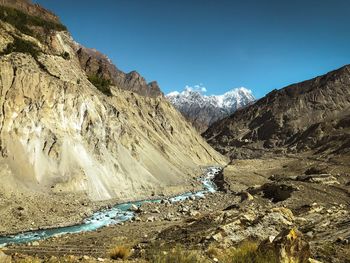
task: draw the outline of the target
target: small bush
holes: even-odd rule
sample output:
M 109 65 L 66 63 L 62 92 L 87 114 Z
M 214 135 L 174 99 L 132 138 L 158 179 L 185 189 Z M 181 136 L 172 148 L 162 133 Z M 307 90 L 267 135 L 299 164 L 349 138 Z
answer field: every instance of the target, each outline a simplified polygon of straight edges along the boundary
M 212 258 L 216 257 L 217 259 L 220 255 L 220 253 L 221 251 L 217 248 L 213 246 L 209 246 L 209 247 L 207 251 L 208 256 Z
M 109 96 L 111 95 L 110 87 L 111 83 L 110 80 L 108 80 L 100 76 L 96 75 L 90 75 L 89 77 L 88 75 L 88 80 L 99 90 L 106 95 Z
M 210 262 L 202 258 L 197 252 L 185 250 L 179 246 L 178 246 L 168 252 L 160 252 L 153 256 L 150 262 L 155 263 L 199 263 Z
M 39 53 L 39 48 L 33 43 L 29 41 L 24 40 L 17 37 L 14 37 L 14 41 L 13 42 L 8 44 L 6 48 L 2 51 L 0 55 L 4 55 L 9 54 L 13 52 L 27 53 L 31 55 L 36 59 L 38 57 Z
M 64 52 L 61 54 L 62 58 L 64 58 L 66 60 L 70 60 L 70 54 L 68 52 Z
M 221 252 L 221 256 L 218 256 L 220 262 L 227 263 L 278 263 L 279 261 L 278 259 L 272 251 L 263 251 L 263 252 L 258 250 L 258 243 L 249 241 L 242 243 L 242 244 L 236 248 L 225 250 Z
M 131 254 L 131 250 L 128 248 L 124 246 L 117 246 L 111 250 L 109 254 L 111 259 L 117 260 L 118 259 L 122 259 L 124 260 L 128 258 Z

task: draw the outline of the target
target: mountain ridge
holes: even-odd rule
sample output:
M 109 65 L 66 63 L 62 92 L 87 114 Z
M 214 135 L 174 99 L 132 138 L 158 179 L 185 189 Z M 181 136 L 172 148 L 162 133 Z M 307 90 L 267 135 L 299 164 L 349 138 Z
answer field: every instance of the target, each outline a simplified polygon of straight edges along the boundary
M 251 90 L 241 87 L 228 91 L 221 95 L 205 95 L 201 91 L 188 88 L 181 92 L 172 92 L 166 95 L 166 97 L 194 126 L 199 132 L 203 132 L 213 123 L 227 116 L 239 108 L 243 107 L 253 102 L 255 100 Z
M 347 123 L 347 116 L 350 112 L 350 66 L 346 65 L 338 69 L 325 74 L 299 83 L 293 84 L 279 90 L 274 90 L 248 107 L 239 110 L 230 116 L 214 124 L 205 132 L 204 136 L 211 145 L 221 152 L 234 157 L 253 157 L 265 151 L 281 148 L 291 152 L 298 151 L 315 150 L 328 151 L 332 152 L 341 147 L 342 140 L 331 137 L 343 132 L 347 133 L 346 129 L 340 131 L 338 123 Z M 338 145 L 331 146 L 332 142 L 338 141 Z M 327 146 L 321 144 L 329 145 L 329 149 Z

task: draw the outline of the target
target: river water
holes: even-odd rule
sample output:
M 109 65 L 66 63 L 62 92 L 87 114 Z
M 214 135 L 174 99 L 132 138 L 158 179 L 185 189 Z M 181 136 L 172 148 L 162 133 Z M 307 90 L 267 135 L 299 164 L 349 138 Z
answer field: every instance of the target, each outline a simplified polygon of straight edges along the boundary
M 130 202 L 119 204 L 109 209 L 102 210 L 94 213 L 93 215 L 86 219 L 80 224 L 66 227 L 62 227 L 25 232 L 18 234 L 0 237 L 0 247 L 10 244 L 25 243 L 40 240 L 54 236 L 72 233 L 77 233 L 96 230 L 102 227 L 127 221 L 131 219 L 135 216 L 135 212 L 129 211 L 132 204 L 139 206 L 146 202 L 161 202 L 161 199 L 157 200 L 147 200 L 134 202 Z M 217 167 L 209 167 L 203 176 L 199 179 L 203 186 L 203 190 L 195 192 L 189 192 L 168 199 L 171 202 L 177 202 L 182 201 L 190 197 L 204 197 L 205 194 L 210 192 L 213 193 L 218 189 L 213 181 L 216 174 L 220 172 L 221 168 Z

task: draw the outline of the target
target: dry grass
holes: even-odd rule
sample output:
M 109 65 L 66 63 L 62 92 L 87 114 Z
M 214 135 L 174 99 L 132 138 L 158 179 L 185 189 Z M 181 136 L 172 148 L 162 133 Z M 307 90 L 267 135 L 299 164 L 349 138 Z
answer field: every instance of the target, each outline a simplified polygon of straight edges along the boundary
M 129 247 L 119 245 L 110 250 L 109 254 L 110 258 L 115 260 L 119 259 L 123 259 L 124 260 L 128 258 L 131 254 L 131 251 Z
M 211 258 L 218 258 L 221 254 L 222 250 L 221 250 L 218 248 L 212 245 L 210 245 L 207 250 L 207 255 Z
M 196 251 L 185 250 L 185 249 L 179 246 L 176 246 L 176 247 L 169 251 L 165 251 L 159 252 L 155 255 L 153 257 L 150 261 L 152 263 L 202 263 L 211 262 L 207 260 L 201 255 Z
M 258 243 L 250 241 L 246 241 L 237 247 L 223 250 L 220 250 L 217 252 L 218 256 L 216 256 L 220 262 L 225 263 L 278 263 L 279 261 L 273 253 L 269 251 L 262 252 L 258 250 Z

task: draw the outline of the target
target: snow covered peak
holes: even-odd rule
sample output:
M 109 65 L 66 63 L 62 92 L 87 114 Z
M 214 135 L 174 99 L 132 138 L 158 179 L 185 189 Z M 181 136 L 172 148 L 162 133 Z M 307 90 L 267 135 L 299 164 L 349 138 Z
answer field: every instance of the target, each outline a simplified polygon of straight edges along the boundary
M 221 95 L 205 95 L 205 90 L 201 89 L 195 89 L 187 87 L 181 92 L 176 91 L 168 93 L 166 96 L 170 102 L 176 106 L 180 106 L 184 104 L 188 104 L 197 105 L 200 107 L 205 107 L 209 104 L 222 109 L 230 111 L 231 109 L 235 110 L 255 100 L 251 90 L 247 89 L 243 87 L 233 89 Z
M 251 90 L 242 87 L 233 89 L 221 95 L 205 95 L 206 89 L 201 85 L 197 85 L 193 87 L 186 86 L 182 92 L 174 91 L 166 95 L 167 99 L 188 119 L 201 131 L 207 128 L 210 124 L 231 114 L 239 108 L 251 103 L 255 100 Z

